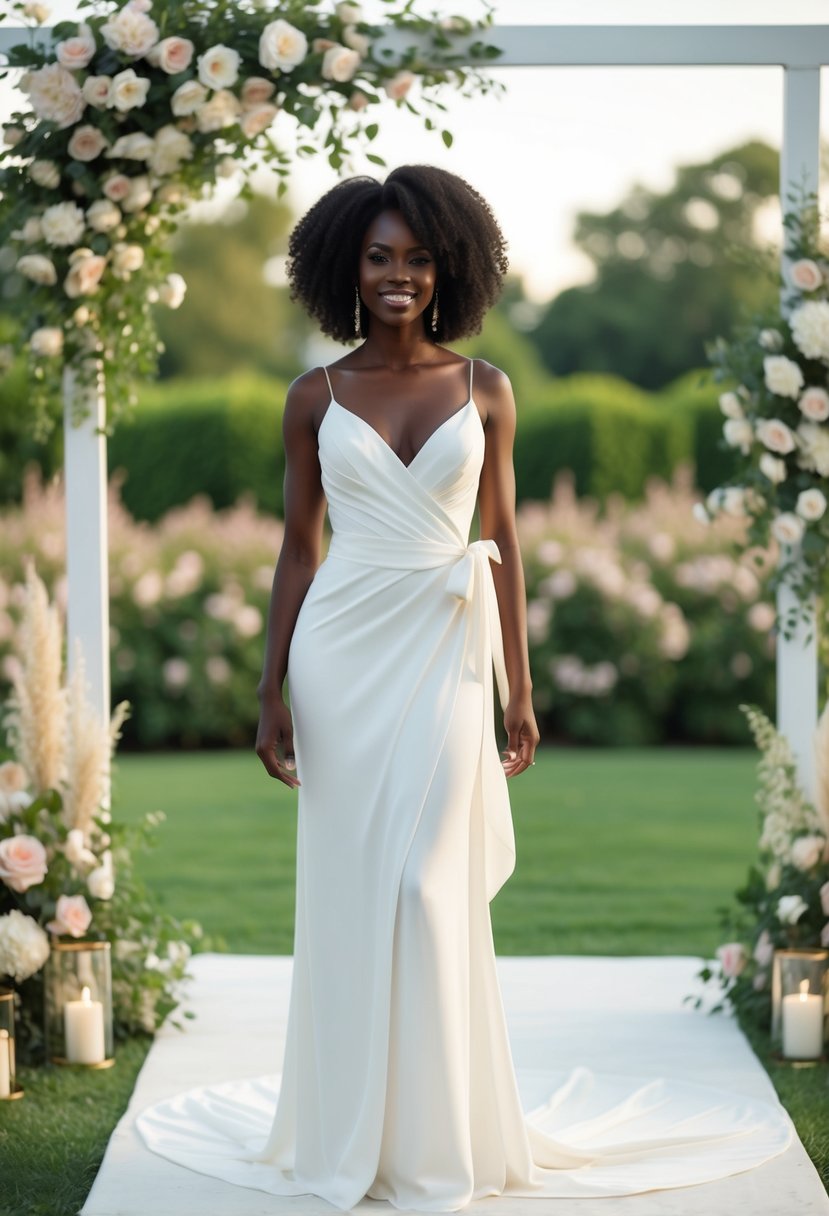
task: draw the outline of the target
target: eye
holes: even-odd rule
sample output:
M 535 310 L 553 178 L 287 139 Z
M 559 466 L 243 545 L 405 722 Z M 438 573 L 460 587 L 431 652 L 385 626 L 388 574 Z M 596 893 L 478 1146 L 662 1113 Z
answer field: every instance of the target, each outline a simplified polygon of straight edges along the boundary
M 382 259 L 383 255 L 377 252 L 367 254 L 368 260 L 374 261 L 379 258 Z

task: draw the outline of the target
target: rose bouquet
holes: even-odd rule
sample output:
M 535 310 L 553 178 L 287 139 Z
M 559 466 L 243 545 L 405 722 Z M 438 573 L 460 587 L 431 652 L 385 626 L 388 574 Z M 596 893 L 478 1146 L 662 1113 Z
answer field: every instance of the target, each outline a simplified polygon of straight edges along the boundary
M 180 306 L 187 284 L 171 270 L 166 242 L 187 202 L 200 196 L 219 178 L 255 167 L 263 158 L 279 177 L 278 195 L 286 190 L 291 156 L 285 145 L 290 138 L 299 158 L 325 151 L 332 168 L 342 171 L 352 145 L 371 144 L 379 129 L 370 112 L 384 98 L 419 114 L 408 94 L 419 80 L 421 102 L 440 113 L 446 108 L 434 94 L 449 81 L 463 96 L 503 88 L 475 68 L 464 67 L 452 41 L 463 37 L 472 59 L 497 57 L 499 49 L 474 40 L 475 32 L 493 23 L 490 8 L 479 21 L 456 17 L 426 19 L 413 14 L 411 0 L 384 0 L 386 23 L 421 40 L 399 54 L 379 44 L 383 28 L 365 21 L 359 4 L 342 2 L 331 9 L 321 0 L 284 0 L 276 17 L 256 2 L 173 0 L 153 10 L 151 0 L 80 0 L 79 9 L 96 9 L 85 21 L 57 23 L 53 52 L 33 38 L 8 50 L 9 68 L 25 70 L 19 85 L 30 104 L 6 123 L 0 158 L 0 246 L 6 245 L 4 272 L 13 271 L 18 283 L 15 310 L 32 377 L 32 422 L 41 437 L 54 423 L 60 404 L 62 365 L 71 365 L 80 389 L 95 389 L 102 362 L 106 368 L 109 423 L 135 399 L 129 385 L 156 372 L 159 346 L 150 305 Z M 9 7 L 38 24 L 48 19 L 48 6 L 18 0 Z M 9 366 L 16 350 L 11 344 L 0 350 L 0 367 Z M 82 415 L 87 394 L 80 391 L 75 409 Z M 368 152 L 370 162 L 384 164 L 382 157 Z
M 730 483 L 714 489 L 695 510 L 702 523 L 721 513 L 747 518 L 747 544 L 765 547 L 773 540 L 781 549 L 781 559 L 768 584 L 772 590 L 786 582 L 796 595 L 796 605 L 778 625 L 790 637 L 800 611 L 808 621 L 811 597 L 822 588 L 829 565 L 829 374 L 829 251 L 822 245 L 816 195 L 803 193 L 802 203 L 784 215 L 790 264 L 784 291 L 784 316 L 759 318 L 740 328 L 732 343 L 720 338 L 707 352 L 715 367 L 714 380 L 732 380 L 737 386 L 720 394 L 720 406 L 725 418 L 722 444 L 740 450 L 741 466 Z
M 61 629 L 56 610 L 49 604 L 45 588 L 29 564 L 14 688 L 4 717 L 14 757 L 0 764 L 0 975 L 19 992 L 19 1041 L 22 1060 L 33 1063 L 42 1057 L 42 972 L 55 938 L 112 941 L 115 1033 L 120 1037 L 137 1030 L 152 1031 L 179 1004 L 178 985 L 184 979 L 192 945 L 202 934 L 199 924 L 158 913 L 131 869 L 135 846 L 150 841 L 160 813 L 149 813 L 138 829 L 114 824 L 109 809 L 109 761 L 127 710 L 126 702 L 117 707 L 109 724 L 101 724 L 85 697 L 83 664 L 80 657 L 68 686 L 62 680 Z

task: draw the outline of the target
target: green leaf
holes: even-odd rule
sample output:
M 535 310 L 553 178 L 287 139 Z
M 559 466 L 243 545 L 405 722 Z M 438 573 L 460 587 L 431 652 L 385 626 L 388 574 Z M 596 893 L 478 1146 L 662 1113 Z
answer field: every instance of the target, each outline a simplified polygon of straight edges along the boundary
M 453 136 L 451 132 L 447 130 L 442 130 L 441 135 L 443 142 L 447 148 L 451 147 L 453 142 Z
M 366 153 L 366 159 L 373 163 L 381 166 L 385 166 L 387 162 L 379 155 L 370 153 Z
M 365 129 L 366 138 L 370 141 L 376 137 L 379 131 L 379 124 L 375 123 L 370 123 Z

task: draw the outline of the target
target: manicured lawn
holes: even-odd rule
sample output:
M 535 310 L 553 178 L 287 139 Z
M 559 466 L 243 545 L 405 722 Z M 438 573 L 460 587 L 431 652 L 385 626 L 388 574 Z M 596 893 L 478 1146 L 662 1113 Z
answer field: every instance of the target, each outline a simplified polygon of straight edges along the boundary
M 756 755 L 752 750 L 555 750 L 540 753 L 536 767 L 511 783 L 518 855 L 516 871 L 491 905 L 497 950 L 506 954 L 711 954 L 719 941 L 716 907 L 730 902 L 756 849 L 757 821 L 753 798 Z M 152 809 L 164 809 L 168 817 L 158 830 L 159 848 L 143 857 L 139 868 L 172 913 L 195 917 L 234 952 L 290 953 L 292 949 L 296 797 L 267 776 L 252 752 L 121 756 L 115 780 L 115 814 L 128 820 Z M 119 1047 L 116 1068 L 91 1075 L 51 1067 L 22 1074 L 24 1101 L 0 1106 L 0 1216 L 75 1216 L 87 1195 L 112 1130 L 125 1107 L 150 1041 L 142 1038 Z M 763 1036 L 750 1035 L 756 1051 L 766 1065 L 825 1183 L 829 1185 L 829 1079 L 826 1066 L 800 1072 L 771 1062 Z

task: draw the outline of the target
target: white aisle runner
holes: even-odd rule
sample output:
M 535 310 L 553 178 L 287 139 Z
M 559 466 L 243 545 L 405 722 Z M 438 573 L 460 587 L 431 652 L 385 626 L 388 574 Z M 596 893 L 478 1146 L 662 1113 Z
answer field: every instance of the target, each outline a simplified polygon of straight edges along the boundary
M 696 1012 L 682 1001 L 687 992 L 703 992 L 694 977 L 701 960 L 691 957 L 498 957 L 497 964 L 524 1109 L 541 1100 L 580 1063 L 598 1073 L 671 1076 L 708 1084 L 772 1102 L 777 1100 L 772 1084 L 731 1015 Z M 98 1175 L 79 1216 L 290 1216 L 333 1216 L 337 1209 L 311 1196 L 283 1198 L 219 1181 L 170 1162 L 145 1147 L 134 1125 L 135 1116 L 147 1105 L 193 1087 L 281 1071 L 292 962 L 290 957 L 204 953 L 190 960 L 194 977 L 185 1006 L 198 1014 L 183 1033 L 167 1025 L 159 1032 L 140 1073 L 131 1100 L 110 1141 Z M 793 1216 L 829 1215 L 829 1199 L 802 1144 L 796 1138 L 787 1150 L 761 1166 L 712 1183 L 622 1197 L 590 1199 L 492 1198 L 470 1204 L 466 1211 L 494 1216 Z M 364 1199 L 353 1211 L 360 1213 L 395 1213 L 389 1204 Z

